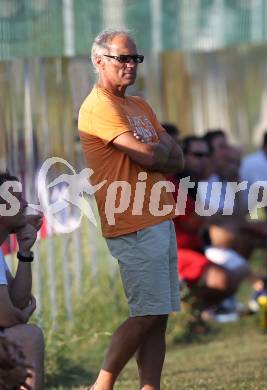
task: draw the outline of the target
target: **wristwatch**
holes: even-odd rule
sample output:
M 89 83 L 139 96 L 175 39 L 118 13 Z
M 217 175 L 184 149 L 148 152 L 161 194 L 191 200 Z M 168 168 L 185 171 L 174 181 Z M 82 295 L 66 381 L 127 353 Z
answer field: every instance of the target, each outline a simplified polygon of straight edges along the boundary
M 19 261 L 24 262 L 32 262 L 34 259 L 34 254 L 31 250 L 29 256 L 24 256 L 18 252 L 17 253 L 17 257 Z

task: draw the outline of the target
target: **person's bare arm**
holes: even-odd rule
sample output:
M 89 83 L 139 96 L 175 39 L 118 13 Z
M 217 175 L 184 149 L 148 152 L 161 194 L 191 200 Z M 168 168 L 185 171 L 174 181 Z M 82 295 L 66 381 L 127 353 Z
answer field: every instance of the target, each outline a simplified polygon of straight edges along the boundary
M 19 262 L 15 278 L 12 279 L 10 290 L 10 297 L 13 304 L 16 308 L 23 309 L 27 306 L 30 300 L 32 287 L 32 278 L 31 263 L 25 263 Z
M 144 143 L 142 137 L 136 133 L 128 133 L 125 133 L 115 139 L 113 143 L 117 148 L 127 154 L 136 162 L 150 170 L 157 171 L 164 173 L 173 174 L 181 171 L 184 167 L 182 150 L 179 145 L 165 132 L 159 134 L 159 143 Z
M 10 289 L 9 287 L 11 302 L 12 300 L 13 305 L 20 309 L 24 309 L 28 305 L 31 298 L 32 282 L 32 276 L 31 263 L 27 263 L 19 261 L 17 271 L 14 279 L 10 281 Z M 19 247 L 19 252 L 24 256 L 30 256 L 30 251 L 37 238 L 37 231 L 41 225 L 41 216 L 38 218 L 36 218 L 36 224 L 29 223 L 21 229 L 16 233 Z M 29 216 L 29 218 L 34 217 L 39 217 L 37 216 Z
M 159 138 L 161 143 L 166 146 L 170 149 L 170 153 L 168 158 L 166 162 L 161 164 L 159 168 L 160 172 L 170 174 L 174 174 L 182 171 L 182 170 L 184 166 L 183 154 L 182 150 L 178 144 L 170 137 L 168 133 L 164 132 L 163 132 L 159 134 Z
M 132 160 L 150 170 L 155 170 L 157 166 L 163 163 L 167 162 L 170 152 L 170 148 L 162 143 L 151 143 L 147 144 L 142 142 L 138 139 L 130 132 L 125 132 L 117 137 L 113 140 L 113 144 L 116 148 L 129 156 Z
M 27 323 L 30 317 L 36 308 L 36 301 L 34 297 L 32 297 L 28 305 L 25 309 L 21 310 L 15 307 L 10 299 L 7 286 L 5 285 L 0 285 L 0 326 L 4 328 L 10 327 L 19 324 Z

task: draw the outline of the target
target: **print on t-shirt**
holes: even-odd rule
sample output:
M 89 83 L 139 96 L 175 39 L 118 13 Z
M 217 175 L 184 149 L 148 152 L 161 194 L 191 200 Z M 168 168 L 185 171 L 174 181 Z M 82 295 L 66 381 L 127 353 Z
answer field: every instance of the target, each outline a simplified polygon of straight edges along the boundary
M 158 141 L 158 137 L 156 132 L 152 124 L 149 120 L 145 115 L 141 116 L 128 116 L 127 114 L 127 118 L 130 124 L 133 129 L 142 139 L 144 143 L 153 142 L 154 142 Z

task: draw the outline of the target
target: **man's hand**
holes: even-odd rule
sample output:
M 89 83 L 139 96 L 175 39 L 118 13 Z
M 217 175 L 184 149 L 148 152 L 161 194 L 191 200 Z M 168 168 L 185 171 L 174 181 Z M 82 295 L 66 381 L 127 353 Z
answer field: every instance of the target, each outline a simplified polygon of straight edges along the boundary
M 133 136 L 138 140 L 143 143 L 149 143 L 153 142 L 153 138 L 154 138 L 153 136 L 145 138 L 147 139 L 145 141 L 144 138 L 135 131 L 133 131 Z
M 39 215 L 27 215 L 26 217 L 26 221 L 27 221 L 26 225 L 18 230 L 17 230 L 16 234 L 19 247 L 19 251 L 22 255 L 27 256 L 31 253 L 29 253 L 37 238 L 37 233 L 41 227 L 42 225 L 42 221 L 43 215 L 41 214 L 37 214 Z
M 19 252 L 24 256 L 28 256 L 30 255 L 30 251 L 35 242 L 37 238 L 37 229 L 31 224 L 29 223 L 17 231 L 16 234 L 17 239 L 19 248 Z
M 141 142 L 144 143 L 144 139 L 140 136 L 142 135 L 140 135 L 135 131 L 134 130 L 133 135 L 134 137 Z
M 163 173 L 173 174 L 178 172 L 183 169 L 183 156 L 182 151 L 179 145 L 170 137 L 168 133 L 164 132 L 159 134 L 159 143 L 151 143 L 146 141 L 147 144 L 151 146 L 154 150 L 157 156 L 157 162 L 151 170 L 157 170 Z M 133 136 L 139 141 L 143 143 L 145 142 L 143 138 L 135 132 L 133 132 Z
M 117 137 L 113 140 L 113 146 L 130 157 L 133 161 L 140 165 L 149 170 L 155 170 L 159 163 L 160 164 L 166 162 L 169 156 L 170 149 L 167 146 L 160 142 L 148 143 L 149 139 L 146 138 L 145 143 L 142 137 L 136 135 L 136 138 L 131 131 L 122 134 Z
M 36 309 L 36 300 L 34 296 L 32 294 L 31 297 L 29 304 L 25 308 L 21 310 L 23 314 L 25 321 L 25 323 L 27 323 L 32 315 Z
M 26 215 L 27 224 L 29 224 L 33 226 L 37 231 L 39 231 L 42 225 L 43 214 L 39 214 L 35 215 L 31 214 L 33 215 Z
M 173 146 L 171 143 L 163 142 L 162 143 L 160 139 L 158 142 L 153 142 L 154 137 L 152 136 L 145 139 L 135 131 L 134 130 L 133 135 L 135 139 L 150 146 L 154 152 L 157 161 L 152 170 L 160 170 L 159 167 L 161 167 L 166 164 L 168 160 Z
M 159 134 L 160 142 L 169 148 L 170 151 L 168 159 L 166 163 L 162 164 L 162 165 L 159 170 L 163 173 L 171 174 L 175 174 L 176 173 L 181 172 L 184 166 L 183 153 L 181 148 L 172 138 L 168 133 L 164 132 L 163 132 Z

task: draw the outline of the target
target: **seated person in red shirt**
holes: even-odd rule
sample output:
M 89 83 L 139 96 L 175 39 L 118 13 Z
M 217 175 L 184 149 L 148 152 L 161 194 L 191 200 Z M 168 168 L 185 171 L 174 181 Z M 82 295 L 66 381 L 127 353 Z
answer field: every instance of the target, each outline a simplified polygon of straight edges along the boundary
M 247 265 L 243 263 L 235 269 L 229 269 L 222 265 L 216 264 L 208 259 L 204 254 L 204 248 L 203 235 L 201 235 L 201 230 L 208 231 L 203 229 L 209 217 L 201 217 L 195 211 L 195 207 L 198 182 L 206 180 L 206 174 L 209 162 L 209 149 L 206 141 L 202 138 L 195 136 L 188 136 L 183 140 L 182 144 L 185 166 L 184 171 L 181 175 L 170 178 L 174 183 L 176 187 L 175 199 L 177 199 L 178 191 L 182 190 L 183 182 L 183 178 L 190 176 L 190 182 L 196 182 L 194 188 L 189 188 L 188 193 L 185 211 L 184 215 L 178 215 L 174 220 L 178 245 L 178 266 L 180 279 L 185 281 L 190 290 L 197 296 L 203 309 L 222 302 L 225 298 L 232 295 L 237 289 L 240 283 L 249 273 Z
M 230 249 L 239 254 L 247 261 L 251 259 L 254 251 L 259 248 L 266 251 L 267 245 L 267 230 L 265 221 L 251 219 L 247 217 L 249 211 L 248 208 L 248 191 L 244 188 L 236 192 L 236 185 L 241 184 L 240 173 L 241 152 L 240 148 L 229 144 L 226 135 L 222 130 L 217 129 L 208 131 L 204 137 L 209 147 L 211 153 L 210 158 L 208 184 L 208 188 L 205 188 L 202 197 L 202 202 L 214 211 L 209 223 L 209 234 L 213 247 L 220 248 L 220 253 L 215 251 L 206 253 L 209 258 L 212 253 L 212 257 L 224 256 Z M 218 204 L 216 195 L 212 188 L 215 184 L 221 184 L 221 189 Z M 262 194 L 257 197 L 259 199 L 264 195 Z

